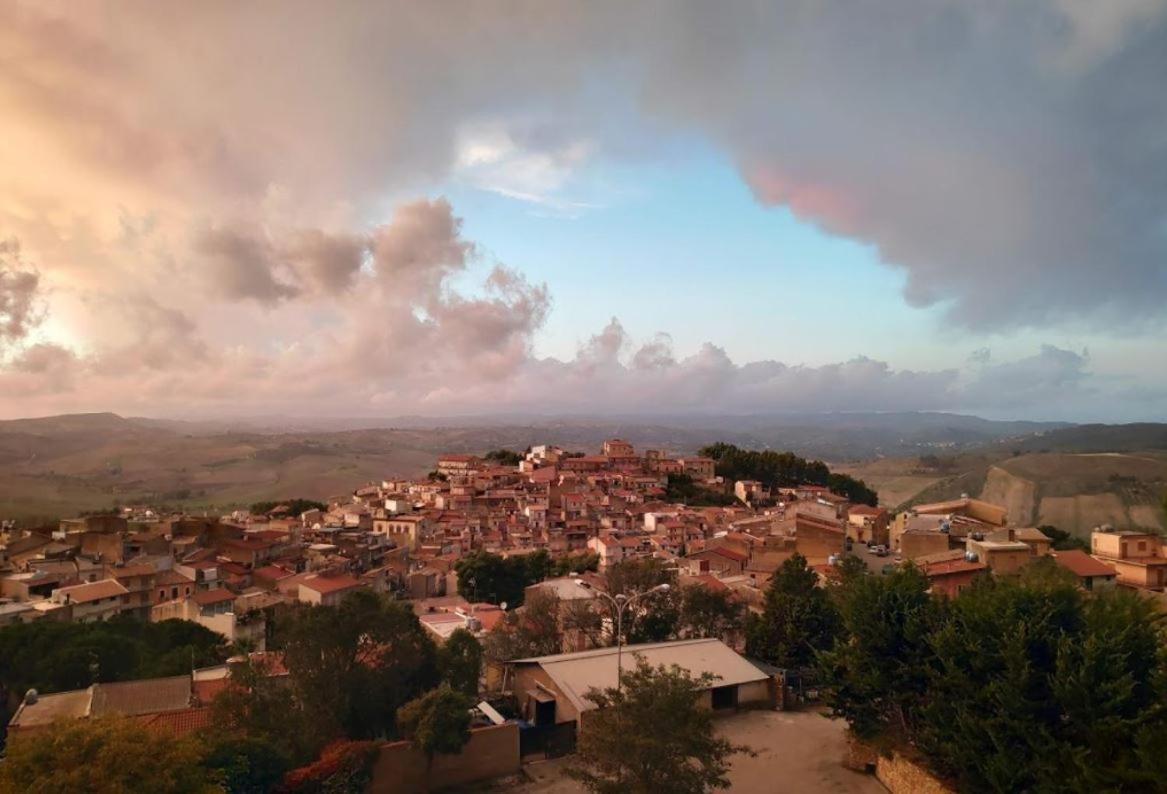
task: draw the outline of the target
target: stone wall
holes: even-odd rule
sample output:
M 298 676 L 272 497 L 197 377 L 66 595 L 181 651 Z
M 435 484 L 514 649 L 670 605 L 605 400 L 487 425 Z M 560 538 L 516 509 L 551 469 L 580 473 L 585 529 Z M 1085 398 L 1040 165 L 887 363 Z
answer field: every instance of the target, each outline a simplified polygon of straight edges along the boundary
M 955 794 L 955 790 L 937 778 L 922 766 L 897 752 L 893 752 L 890 756 L 879 755 L 876 762 L 876 778 L 893 794 Z
M 519 734 L 517 724 L 507 724 L 473 730 L 469 741 L 459 755 L 436 755 L 430 767 L 424 754 L 415 749 L 407 742 L 394 742 L 383 745 L 373 767 L 372 779 L 367 790 L 370 794 L 413 794 L 450 786 L 457 786 L 517 774 L 520 769 Z

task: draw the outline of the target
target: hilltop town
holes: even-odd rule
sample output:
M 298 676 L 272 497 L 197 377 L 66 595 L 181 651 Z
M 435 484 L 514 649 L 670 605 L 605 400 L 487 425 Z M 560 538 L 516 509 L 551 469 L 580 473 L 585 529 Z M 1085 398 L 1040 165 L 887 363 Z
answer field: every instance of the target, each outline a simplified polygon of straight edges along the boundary
M 653 449 L 640 453 L 621 439 L 610 439 L 597 454 L 570 453 L 554 446 L 534 446 L 526 454 L 441 455 L 428 479 L 390 479 L 357 487 L 350 496 L 294 514 L 287 503 L 271 505 L 262 513 L 236 511 L 224 516 L 159 515 L 144 506 L 65 520 L 53 528 L 20 528 L 7 523 L 0 545 L 0 624 L 43 618 L 88 622 L 126 612 L 155 621 L 175 617 L 202 622 L 231 641 L 263 642 L 262 621 L 241 619 L 278 602 L 335 603 L 347 592 L 361 587 L 417 600 L 458 596 L 455 568 L 461 558 L 478 551 L 512 558 L 544 550 L 553 560 L 593 554 L 600 571 L 621 560 L 661 559 L 695 581 L 730 589 L 747 604 L 758 605 L 768 579 L 782 562 L 799 552 L 822 577 L 841 556 L 859 546 L 864 558 L 881 566 L 906 559 L 918 563 L 938 590 L 955 593 L 980 571 L 1012 572 L 1036 555 L 1050 554 L 1052 540 L 1036 528 L 1012 526 L 1005 508 L 969 498 L 916 506 L 893 516 L 884 508 L 853 502 L 819 484 L 774 485 L 754 480 L 727 481 L 716 474 L 715 459 L 695 455 L 671 457 Z M 1155 588 L 1163 586 L 1155 566 L 1141 566 L 1127 555 L 1103 533 L 1094 544 L 1102 565 L 1117 565 L 1125 582 Z M 670 498 L 678 479 L 723 504 L 699 506 Z M 1127 532 L 1148 547 L 1158 536 Z M 1078 560 L 1083 552 L 1066 552 L 1060 558 Z
M 466 749 L 442 780 L 461 782 L 512 773 L 531 751 L 555 756 L 572 748 L 590 702 L 579 696 L 589 686 L 615 685 L 619 660 L 601 655 L 622 644 L 651 664 L 677 664 L 720 681 L 706 692 L 712 709 L 797 708 L 807 695 L 800 682 L 813 658 L 768 649 L 774 578 L 806 571 L 812 587 L 824 591 L 858 570 L 876 577 L 917 576 L 931 599 L 955 598 L 985 577 L 1016 577 L 1043 560 L 1086 593 L 1124 586 L 1158 599 L 1166 582 L 1167 550 L 1157 534 L 1098 528 L 1089 547 L 1061 532 L 1014 525 L 1005 507 L 966 496 L 892 513 L 863 484 L 787 453 L 755 453 L 718 443 L 695 455 L 670 455 L 612 438 L 594 455 L 542 444 L 524 451 L 440 455 L 428 477 L 361 484 L 346 496 L 319 503 L 293 498 L 223 515 L 161 515 L 142 505 L 68 519 L 50 527 L 19 527 L 8 521 L 0 538 L 0 627 L 62 623 L 128 626 L 188 622 L 210 632 L 200 651 L 212 661 L 186 673 L 159 678 L 105 680 L 97 669 L 89 687 L 56 693 L 6 691 L 10 736 L 27 735 L 67 717 L 126 716 L 174 738 L 214 730 L 216 696 L 229 689 L 241 661 L 279 679 L 288 676 L 284 642 L 271 643 L 285 615 L 311 607 L 339 608 L 363 592 L 406 606 L 430 645 L 440 649 L 467 634 L 483 646 L 488 668 L 471 673 L 467 693 L 488 700 L 502 692 L 520 724 L 483 701 L 476 730 L 526 724 L 495 765 L 473 760 L 486 750 Z M 657 591 L 673 593 L 671 627 L 618 630 L 611 609 Z M 648 599 L 629 621 L 653 615 Z M 763 472 L 756 479 L 734 477 L 744 471 Z M 541 614 L 551 627 L 535 631 Z

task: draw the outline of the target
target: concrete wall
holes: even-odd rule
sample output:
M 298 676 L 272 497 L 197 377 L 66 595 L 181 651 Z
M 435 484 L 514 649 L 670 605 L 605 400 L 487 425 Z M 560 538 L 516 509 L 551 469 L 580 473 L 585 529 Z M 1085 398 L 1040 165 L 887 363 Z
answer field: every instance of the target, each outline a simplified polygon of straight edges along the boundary
M 898 753 L 894 753 L 890 756 L 879 756 L 876 761 L 876 778 L 893 794 L 955 794 L 955 790 L 939 780 L 923 767 Z
M 909 531 L 901 535 L 899 539 L 899 548 L 903 557 L 909 560 L 913 560 L 923 556 L 949 551 L 949 536 L 939 532 L 925 532 Z
M 738 685 L 738 705 L 744 707 L 755 706 L 775 707 L 773 692 L 769 679 L 761 681 Z
M 477 729 L 471 732 L 471 738 L 459 755 L 436 755 L 430 766 L 424 754 L 413 748 L 407 741 L 383 744 L 373 767 L 372 779 L 367 790 L 368 794 L 411 794 L 494 779 L 519 773 L 520 767 L 519 732 L 516 723 L 508 723 L 503 725 Z

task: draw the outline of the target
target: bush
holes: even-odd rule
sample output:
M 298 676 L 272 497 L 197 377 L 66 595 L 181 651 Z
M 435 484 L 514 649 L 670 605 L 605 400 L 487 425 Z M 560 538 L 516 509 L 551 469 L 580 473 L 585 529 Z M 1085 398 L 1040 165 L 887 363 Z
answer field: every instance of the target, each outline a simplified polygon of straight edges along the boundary
M 372 741 L 339 740 L 325 747 L 318 759 L 310 764 L 293 770 L 285 776 L 282 789 L 289 794 L 346 794 L 350 792 L 363 792 L 371 779 L 372 767 L 379 751 L 378 744 Z

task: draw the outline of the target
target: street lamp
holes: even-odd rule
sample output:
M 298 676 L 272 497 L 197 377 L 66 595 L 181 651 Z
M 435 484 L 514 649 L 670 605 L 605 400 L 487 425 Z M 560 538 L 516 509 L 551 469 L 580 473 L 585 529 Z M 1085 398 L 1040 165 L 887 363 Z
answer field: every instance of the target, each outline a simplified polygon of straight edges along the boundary
M 586 589 L 594 591 L 597 595 L 606 599 L 612 604 L 616 613 L 617 680 L 617 691 L 620 692 L 622 688 L 622 646 L 623 642 L 622 627 L 622 621 L 624 612 L 629 606 L 650 595 L 667 592 L 670 588 L 670 584 L 664 583 L 656 586 L 646 591 L 629 596 L 623 593 L 618 594 L 614 597 L 601 590 L 596 590 L 588 583 L 581 579 L 575 579 L 575 584 Z

